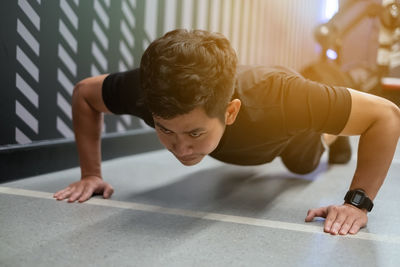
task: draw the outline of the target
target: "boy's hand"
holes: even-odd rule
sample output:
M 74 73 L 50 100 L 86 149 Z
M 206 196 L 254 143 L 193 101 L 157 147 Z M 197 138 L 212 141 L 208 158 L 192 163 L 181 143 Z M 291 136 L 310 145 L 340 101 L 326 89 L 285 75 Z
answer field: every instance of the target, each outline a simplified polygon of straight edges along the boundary
M 89 176 L 82 179 L 81 180 L 70 185 L 66 188 L 55 193 L 53 197 L 59 200 L 63 200 L 68 198 L 68 202 L 75 202 L 77 199 L 79 202 L 83 202 L 87 200 L 94 194 L 102 194 L 104 198 L 108 198 L 112 195 L 114 191 L 112 187 L 107 183 L 103 181 L 100 177 L 94 176 Z
M 349 233 L 351 234 L 355 234 L 362 228 L 367 224 L 368 219 L 366 210 L 362 210 L 349 204 L 342 204 L 344 205 L 331 206 L 314 209 L 310 209 L 305 220 L 307 222 L 311 222 L 314 217 L 321 217 L 326 218 L 324 226 L 324 231 L 331 234 L 336 235 L 336 234 L 345 235 Z

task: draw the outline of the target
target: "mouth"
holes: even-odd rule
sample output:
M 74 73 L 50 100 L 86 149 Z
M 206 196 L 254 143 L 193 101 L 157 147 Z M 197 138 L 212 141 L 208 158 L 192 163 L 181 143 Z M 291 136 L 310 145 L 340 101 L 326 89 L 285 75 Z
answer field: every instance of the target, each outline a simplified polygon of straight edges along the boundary
M 197 156 L 188 156 L 186 157 L 176 157 L 182 162 L 190 162 L 197 159 L 199 157 Z
M 195 165 L 196 164 L 202 160 L 203 156 L 202 154 L 195 154 L 184 156 L 179 156 L 175 154 L 172 150 L 169 150 L 175 157 L 178 160 L 183 164 L 187 166 Z

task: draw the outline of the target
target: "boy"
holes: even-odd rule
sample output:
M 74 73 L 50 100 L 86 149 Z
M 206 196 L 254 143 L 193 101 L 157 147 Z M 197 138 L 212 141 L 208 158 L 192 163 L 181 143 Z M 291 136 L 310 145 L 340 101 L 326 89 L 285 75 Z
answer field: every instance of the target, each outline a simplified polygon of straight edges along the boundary
M 354 234 L 367 224 L 367 212 L 372 209 L 372 202 L 385 178 L 395 151 L 400 132 L 400 109 L 385 99 L 346 88 L 329 86 L 306 80 L 292 71 L 281 68 L 237 66 L 237 57 L 228 40 L 220 34 L 199 30 L 175 30 L 154 41 L 147 49 L 142 58 L 140 68 L 126 72 L 88 78 L 79 83 L 73 91 L 73 109 L 74 127 L 83 179 L 54 194 L 55 199 L 84 202 L 95 193 L 109 199 L 113 191 L 112 187 L 101 178 L 100 138 L 103 112 L 112 112 L 116 114 L 129 114 L 140 117 L 149 125 L 155 128 L 161 143 L 183 164 L 188 166 L 196 164 L 208 155 L 224 162 L 242 165 L 253 165 L 266 163 L 279 156 L 290 171 L 303 174 L 313 171 L 317 166 L 324 149 L 324 143 L 332 144 L 337 136 L 360 135 L 357 166 L 349 191 L 346 195 L 344 204 L 318 208 L 309 210 L 306 221 L 310 221 L 316 216 L 325 217 L 324 231 L 333 234 Z

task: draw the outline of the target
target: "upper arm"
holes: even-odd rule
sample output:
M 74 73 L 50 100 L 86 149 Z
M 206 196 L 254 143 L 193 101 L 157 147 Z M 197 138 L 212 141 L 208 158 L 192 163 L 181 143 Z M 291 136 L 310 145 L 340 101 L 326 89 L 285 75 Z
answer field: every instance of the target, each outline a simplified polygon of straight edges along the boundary
M 289 133 L 295 133 L 305 131 L 312 131 L 320 133 L 326 133 L 338 135 L 345 126 L 351 110 L 351 95 L 345 87 L 336 87 L 308 80 L 297 76 L 284 78 L 286 84 L 283 96 L 283 107 L 286 124 Z
M 83 80 L 76 85 L 74 89 L 73 99 L 76 101 L 82 100 L 86 101 L 88 105 L 96 111 L 101 112 L 110 113 L 110 110 L 106 106 L 103 100 L 102 93 L 102 87 L 104 79 L 109 75 L 105 74 L 97 76 L 87 78 Z
M 360 135 L 363 133 L 377 121 L 380 120 L 392 120 L 398 124 L 399 122 L 399 116 L 400 112 L 396 105 L 391 102 L 390 101 L 380 97 L 351 89 L 348 89 L 351 95 L 351 109 L 349 117 L 347 122 L 344 128 L 339 135 Z

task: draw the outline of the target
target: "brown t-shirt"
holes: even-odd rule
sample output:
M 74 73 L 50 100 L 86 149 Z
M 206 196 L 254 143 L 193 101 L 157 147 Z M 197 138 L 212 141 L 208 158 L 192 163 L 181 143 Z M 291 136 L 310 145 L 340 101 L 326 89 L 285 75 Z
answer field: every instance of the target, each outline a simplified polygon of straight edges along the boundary
M 337 134 L 341 132 L 347 122 L 351 108 L 351 96 L 347 88 L 330 86 L 308 80 L 291 70 L 280 67 L 250 66 L 238 66 L 234 98 L 241 99 L 242 105 L 235 123 L 227 127 L 219 145 L 210 155 L 215 158 L 224 162 L 242 165 L 254 165 L 269 162 L 280 155 L 290 141 L 297 135 L 307 132 Z M 130 114 L 141 118 L 149 125 L 154 127 L 154 123 L 150 112 L 139 100 L 141 93 L 139 69 L 112 74 L 107 76 L 103 84 L 103 100 L 110 111 L 116 114 Z

